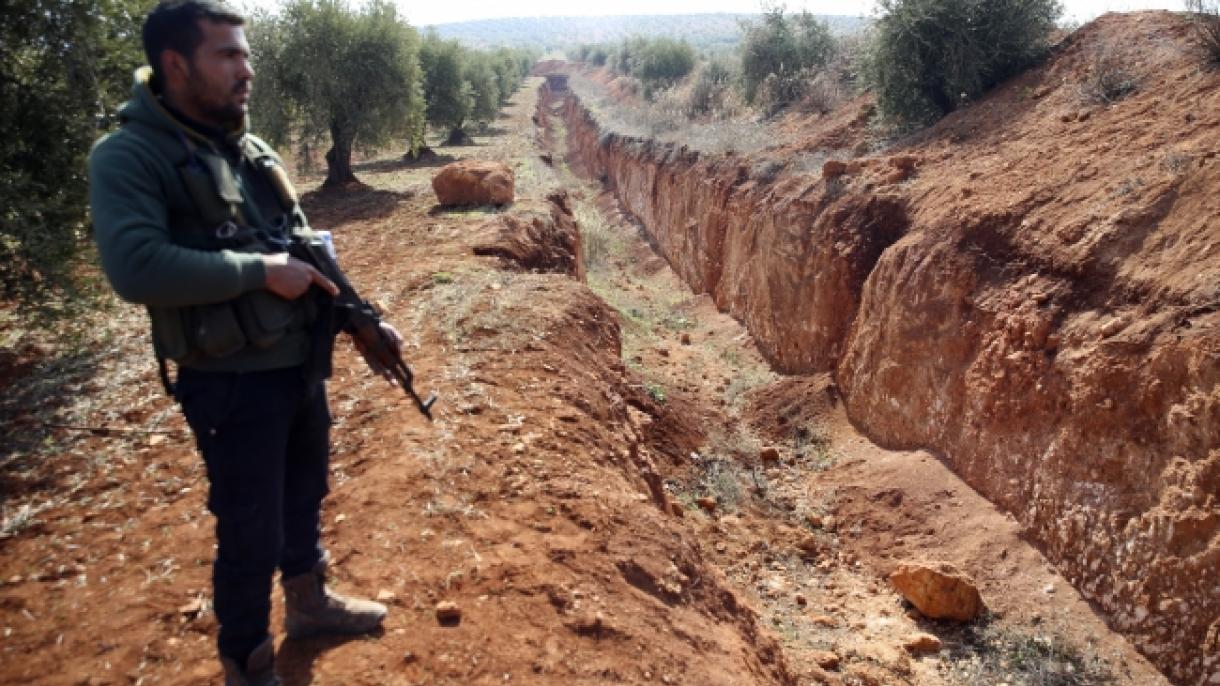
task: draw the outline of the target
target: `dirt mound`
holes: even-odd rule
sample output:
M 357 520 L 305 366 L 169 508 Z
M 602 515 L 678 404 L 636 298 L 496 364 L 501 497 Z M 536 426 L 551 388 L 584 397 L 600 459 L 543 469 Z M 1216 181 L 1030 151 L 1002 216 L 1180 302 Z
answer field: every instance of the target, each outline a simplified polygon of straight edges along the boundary
M 820 439 L 808 428 L 821 424 L 823 420 L 839 402 L 837 386 L 829 373 L 810 376 L 788 376 L 748 394 L 745 415 L 755 431 L 777 443 L 791 443 L 796 446 Z
M 1013 515 L 1087 598 L 1180 684 L 1217 674 L 1214 639 L 1220 596 L 1207 580 L 1220 577 L 1220 432 L 1220 201 L 1212 190 L 1220 180 L 1214 131 L 1220 124 L 1220 73 L 1203 68 L 1189 41 L 1190 24 L 1177 14 L 1153 12 L 1106 16 L 1067 38 L 1047 63 L 877 157 L 852 157 L 870 146 L 858 121 L 868 106 L 857 101 L 818 123 L 783 122 L 799 138 L 756 158 L 715 158 L 601 132 L 573 97 L 564 109 L 574 166 L 605 179 L 686 281 L 747 324 L 768 357 L 783 371 L 834 371 L 853 421 L 888 446 L 934 449 L 975 488 Z M 1098 64 L 1121 64 L 1138 87 L 1123 99 L 1105 103 L 1095 95 Z M 844 161 L 843 175 L 822 179 L 822 165 L 796 165 L 789 157 L 829 144 Z
M 485 240 L 475 245 L 473 250 L 476 255 L 488 255 L 500 257 L 517 268 L 526 270 L 556 272 L 570 275 L 580 280 L 584 280 L 584 265 L 579 233 L 565 192 L 560 191 L 549 196 L 545 203 L 518 203 L 513 212 L 498 216 L 484 224 L 478 231 L 492 234 Z

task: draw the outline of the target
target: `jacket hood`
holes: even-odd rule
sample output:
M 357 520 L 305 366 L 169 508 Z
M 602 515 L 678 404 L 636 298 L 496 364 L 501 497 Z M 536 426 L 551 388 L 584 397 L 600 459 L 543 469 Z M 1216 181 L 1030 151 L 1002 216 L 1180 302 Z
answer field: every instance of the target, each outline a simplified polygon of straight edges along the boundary
M 131 99 L 121 107 L 118 114 L 121 121 L 137 121 L 149 126 L 173 132 L 180 131 L 200 144 L 209 144 L 213 141 L 205 134 L 191 127 L 176 117 L 168 110 L 154 91 L 152 85 L 152 69 L 148 66 L 142 66 L 135 71 Z M 230 142 L 237 142 L 248 130 L 248 117 L 243 117 L 241 124 L 225 133 Z

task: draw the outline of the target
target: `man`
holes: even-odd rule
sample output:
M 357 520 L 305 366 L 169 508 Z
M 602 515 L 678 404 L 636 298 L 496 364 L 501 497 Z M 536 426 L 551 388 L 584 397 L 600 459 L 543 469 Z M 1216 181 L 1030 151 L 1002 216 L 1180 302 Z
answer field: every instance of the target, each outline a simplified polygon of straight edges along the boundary
M 213 569 L 214 605 L 220 626 L 218 646 L 227 686 L 279 685 L 273 666 L 273 642 L 268 630 L 272 578 L 278 568 L 284 590 L 288 638 L 324 633 L 362 633 L 378 629 L 387 609 L 378 603 L 341 597 L 325 586 L 326 556 L 319 542 L 319 511 L 327 486 L 330 417 L 324 390 L 334 332 L 331 303 L 337 286 L 308 263 L 287 256 L 286 237 L 310 233 L 279 159 L 264 142 L 246 133 L 246 113 L 253 75 L 241 16 L 217 0 L 163 0 L 146 18 L 142 36 L 150 67 L 137 71 L 133 97 L 121 110 L 122 128 L 98 141 L 90 157 L 91 204 L 95 235 L 105 272 L 121 298 L 148 306 L 155 348 L 167 388 L 166 358 L 177 363 L 178 377 L 173 391 L 196 438 L 211 483 L 207 505 L 216 518 L 217 553 Z M 381 324 L 394 345 L 402 345 L 396 330 Z

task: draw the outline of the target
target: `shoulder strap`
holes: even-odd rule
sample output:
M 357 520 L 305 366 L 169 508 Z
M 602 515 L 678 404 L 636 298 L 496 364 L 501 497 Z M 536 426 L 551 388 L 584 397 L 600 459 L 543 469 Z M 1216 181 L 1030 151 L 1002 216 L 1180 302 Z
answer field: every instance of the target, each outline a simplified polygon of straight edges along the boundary
M 294 214 L 299 208 L 299 197 L 287 174 L 279 157 L 265 142 L 255 136 L 247 134 L 242 139 L 241 144 L 244 156 L 263 174 L 275 191 L 282 210 L 287 214 Z

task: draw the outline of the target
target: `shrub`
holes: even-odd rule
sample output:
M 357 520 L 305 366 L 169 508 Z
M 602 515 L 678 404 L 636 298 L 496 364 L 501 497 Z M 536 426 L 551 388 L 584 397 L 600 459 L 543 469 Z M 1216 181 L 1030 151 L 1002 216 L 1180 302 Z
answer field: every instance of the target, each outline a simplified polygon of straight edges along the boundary
M 883 15 L 878 19 L 864 64 L 864 76 L 877 97 L 879 112 L 888 119 L 905 124 L 925 124 L 939 118 L 1039 60 L 1045 53 L 1061 7 L 1056 0 L 995 1 L 981 0 L 877 0 Z
M 658 38 L 644 44 L 633 65 L 631 73 L 643 82 L 646 98 L 658 90 L 671 86 L 689 74 L 694 67 L 695 57 L 693 48 L 687 42 L 666 38 Z
M 699 116 L 723 110 L 732 80 L 732 72 L 723 62 L 713 61 L 702 65 L 697 72 L 689 91 L 686 102 L 686 109 L 688 116 Z
M 742 83 L 747 102 L 755 104 L 758 93 L 764 82 L 773 76 L 767 86 L 768 98 L 780 98 L 779 105 L 794 101 L 804 79 L 809 78 L 828 63 L 835 52 L 835 44 L 828 27 L 807 12 L 791 17 L 785 17 L 783 6 L 770 8 L 766 11 L 760 24 L 747 26 L 743 35 L 741 59 Z
M 1186 9 L 1193 14 L 1197 42 L 1204 48 L 1210 61 L 1220 65 L 1220 3 L 1216 0 L 1186 0 Z
M 1127 96 L 1137 89 L 1137 81 L 1127 68 L 1125 62 L 1112 44 L 1106 43 L 1098 47 L 1094 52 L 1088 73 L 1080 87 L 1081 96 L 1088 102 L 1101 105 L 1108 105 Z

